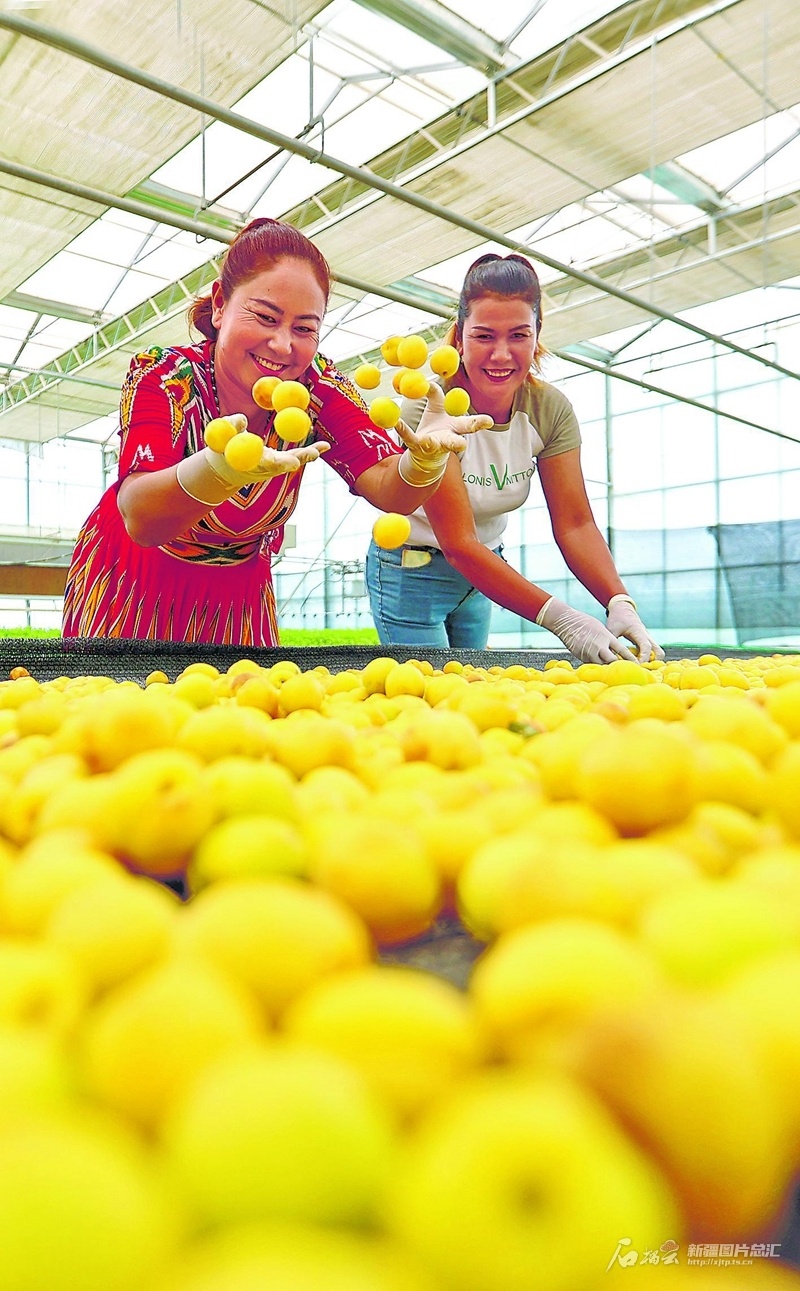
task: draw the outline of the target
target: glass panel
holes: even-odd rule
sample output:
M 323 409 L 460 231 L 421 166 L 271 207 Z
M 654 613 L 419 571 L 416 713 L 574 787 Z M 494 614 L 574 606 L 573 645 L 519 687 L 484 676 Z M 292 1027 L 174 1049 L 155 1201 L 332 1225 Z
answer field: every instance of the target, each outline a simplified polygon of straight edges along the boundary
M 664 524 L 664 495 L 661 491 L 623 496 L 615 496 L 613 505 L 612 520 L 614 530 L 635 529 L 662 529 Z
M 606 379 L 599 373 L 587 372 L 556 383 L 572 404 L 579 422 L 584 426 L 591 420 L 602 420 L 604 416 L 605 400 L 604 388 Z M 546 379 L 548 375 L 547 369 L 545 375 Z
M 778 392 L 776 383 L 772 381 L 720 392 L 718 403 L 721 411 L 734 413 L 738 416 L 750 419 L 759 426 L 781 430 Z M 762 439 L 773 439 L 762 432 L 755 432 L 760 434 Z
M 599 490 L 605 492 L 608 473 L 605 428 L 603 423 L 594 422 L 582 427 L 581 463 L 584 476 L 591 495 L 596 498 Z
M 800 470 L 782 472 L 779 476 L 780 506 L 778 513 L 778 518 L 784 519 L 800 517 Z
M 665 527 L 683 528 L 688 527 L 699 527 L 714 523 L 716 519 L 716 489 L 714 484 L 704 484 L 696 486 L 669 490 L 664 493 L 664 519 Z
M 616 565 L 623 577 L 633 573 L 654 572 L 662 570 L 664 566 L 664 533 L 662 529 L 641 530 L 616 529 L 613 534 L 613 552 Z
M 727 481 L 720 484 L 720 523 L 731 523 L 763 521 L 773 520 L 779 516 L 781 499 L 780 476 L 770 475 L 738 480 Z
M 665 486 L 689 484 L 714 479 L 716 471 L 714 420 L 712 416 L 694 408 L 676 403 L 664 407 L 662 411 L 662 437 L 664 482 Z
M 14 478 L 6 478 L 0 477 L 0 515 L 3 519 L 0 523 L 0 532 L 4 531 L 13 526 L 26 526 L 29 522 L 27 496 L 27 491 L 23 480 L 18 477 Z
M 781 439 L 726 420 L 720 420 L 719 447 L 719 473 L 721 479 L 732 477 L 750 476 L 779 469 L 782 452 Z
M 648 412 L 614 417 L 612 429 L 612 466 L 615 490 L 618 495 L 661 487 L 663 483 L 663 454 L 661 424 L 661 409 Z
M 527 545 L 524 554 L 524 560 L 520 559 L 518 567 L 525 577 L 553 593 L 555 580 L 562 580 L 570 576 L 568 569 L 555 542 L 551 540 L 549 544 Z
M 665 530 L 665 569 L 677 571 L 701 568 L 705 566 L 715 567 L 717 559 L 717 549 L 713 534 L 708 527 L 672 529 Z
M 712 640 L 717 618 L 717 578 L 714 569 L 706 570 L 671 572 L 666 575 L 665 626 L 672 628 L 693 628 L 702 630 L 709 634 L 707 639 Z

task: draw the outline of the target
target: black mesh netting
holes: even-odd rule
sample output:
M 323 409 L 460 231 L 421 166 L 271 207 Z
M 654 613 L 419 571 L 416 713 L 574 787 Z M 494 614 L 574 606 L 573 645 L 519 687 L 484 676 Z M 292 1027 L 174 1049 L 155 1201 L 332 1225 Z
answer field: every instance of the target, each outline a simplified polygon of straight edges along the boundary
M 266 667 L 280 660 L 291 660 L 306 670 L 322 664 L 334 672 L 362 668 L 373 659 L 388 656 L 403 662 L 413 658 L 429 660 L 436 668 L 453 659 L 482 667 L 508 667 L 515 664 L 542 669 L 548 660 L 559 658 L 579 662 L 566 652 L 549 652 L 530 650 L 448 650 L 414 646 L 336 646 L 259 648 L 134 640 L 112 640 L 97 638 L 9 638 L 0 638 L 0 679 L 7 677 L 11 669 L 22 666 L 40 681 L 62 676 L 97 675 L 142 683 L 151 672 L 161 670 L 172 681 L 189 663 L 203 661 L 224 671 L 236 660 L 247 658 Z M 697 658 L 711 647 L 675 647 L 667 648 L 667 658 Z M 735 658 L 737 651 L 724 647 L 716 651 Z
M 740 640 L 766 636 L 775 632 L 800 634 L 800 520 L 712 526 L 710 530 L 716 541 L 720 563 L 728 584 L 733 620 Z

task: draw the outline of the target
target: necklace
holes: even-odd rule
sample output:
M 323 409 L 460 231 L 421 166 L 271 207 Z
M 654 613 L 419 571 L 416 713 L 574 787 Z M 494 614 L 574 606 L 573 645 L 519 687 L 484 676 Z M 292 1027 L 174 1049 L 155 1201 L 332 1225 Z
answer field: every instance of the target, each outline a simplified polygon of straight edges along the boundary
M 209 348 L 209 360 L 208 365 L 211 389 L 218 417 L 224 415 L 221 408 L 215 373 L 215 348 L 213 342 Z M 248 429 L 264 438 L 269 420 L 268 414 L 263 419 L 257 416 L 248 416 Z M 253 425 L 258 421 L 261 425 Z
M 215 348 L 213 342 L 209 348 L 209 365 L 210 383 L 217 415 L 221 414 L 220 406 L 215 373 L 215 362 L 214 358 Z

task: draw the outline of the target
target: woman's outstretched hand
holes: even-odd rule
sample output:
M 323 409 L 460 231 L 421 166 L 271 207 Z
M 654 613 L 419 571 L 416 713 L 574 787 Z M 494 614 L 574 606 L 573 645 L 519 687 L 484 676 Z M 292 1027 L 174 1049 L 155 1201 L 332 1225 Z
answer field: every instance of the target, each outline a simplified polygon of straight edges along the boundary
M 223 454 L 215 452 L 207 447 L 203 450 L 212 469 L 221 479 L 235 486 L 237 490 L 245 484 L 295 472 L 316 459 L 330 447 L 327 443 L 323 442 L 309 445 L 299 446 L 286 450 L 279 450 L 265 446 L 257 463 L 252 469 L 243 471 L 232 468 Z
M 233 414 L 226 419 L 238 429 L 234 437 L 237 445 L 248 440 L 247 447 L 255 452 L 257 458 L 250 464 L 232 463 L 226 454 L 207 446 L 196 453 L 182 459 L 177 468 L 177 479 L 180 486 L 189 497 L 208 506 L 214 506 L 230 497 L 247 484 L 266 480 L 277 476 L 294 473 L 317 458 L 330 447 L 323 442 L 279 450 L 263 445 L 259 454 L 259 437 L 244 434 L 247 423 L 245 414 Z
M 430 384 L 426 407 L 415 431 L 400 420 L 394 428 L 407 451 L 402 455 L 398 469 L 405 482 L 416 487 L 427 487 L 439 480 L 444 473 L 450 453 L 460 454 L 466 447 L 465 435 L 492 428 L 494 423 L 491 417 L 481 414 L 453 417 L 445 411 L 443 390 L 435 383 Z

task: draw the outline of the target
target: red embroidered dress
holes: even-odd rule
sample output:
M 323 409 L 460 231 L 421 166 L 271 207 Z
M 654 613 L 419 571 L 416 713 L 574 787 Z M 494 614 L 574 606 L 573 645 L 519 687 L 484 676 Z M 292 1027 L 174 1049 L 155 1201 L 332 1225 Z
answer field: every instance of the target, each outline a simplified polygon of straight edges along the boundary
M 108 488 L 80 531 L 67 579 L 63 625 L 63 636 L 97 636 L 264 646 L 278 644 L 276 609 L 271 574 L 271 556 L 280 548 L 283 526 L 295 507 L 303 471 L 248 485 L 206 514 L 183 535 L 160 547 L 142 547 L 129 538 L 117 505 L 118 485 L 131 472 L 162 470 L 203 448 L 203 427 L 219 413 L 213 374 L 213 342 L 208 341 L 191 347 L 155 348 L 134 357 L 122 391 L 120 409 L 121 445 L 118 480 Z M 399 450 L 370 422 L 363 400 L 349 380 L 321 355 L 317 355 L 303 378 L 310 391 L 311 441 L 324 439 L 332 446 L 322 459 L 352 486 L 364 470 Z M 264 442 L 273 446 L 280 444 L 268 425 Z

